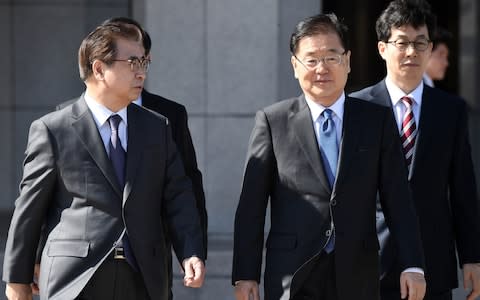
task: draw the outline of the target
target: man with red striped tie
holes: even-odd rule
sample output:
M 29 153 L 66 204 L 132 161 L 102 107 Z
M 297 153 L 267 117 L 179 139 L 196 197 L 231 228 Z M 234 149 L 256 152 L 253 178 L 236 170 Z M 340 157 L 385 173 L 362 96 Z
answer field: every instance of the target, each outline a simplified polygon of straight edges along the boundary
M 440 90 L 425 85 L 422 80 L 432 49 L 432 43 L 430 39 L 435 31 L 435 18 L 426 2 L 406 0 L 393 0 L 379 17 L 376 24 L 379 54 L 386 63 L 387 77 L 380 82 L 350 95 L 392 108 L 404 150 L 406 164 L 409 174 L 409 180 L 419 220 L 426 265 L 424 272 L 427 283 L 427 291 L 424 299 L 433 300 L 452 300 L 452 290 L 458 286 L 456 249 L 458 253 L 459 263 L 463 270 L 464 286 L 471 288 L 468 300 L 473 300 L 480 295 L 480 226 L 479 205 L 468 137 L 466 104 L 463 100 Z M 377 217 L 377 230 L 381 246 L 381 300 L 395 300 L 400 299 L 398 276 L 399 270 L 395 247 L 392 241 L 380 206 L 378 206 Z

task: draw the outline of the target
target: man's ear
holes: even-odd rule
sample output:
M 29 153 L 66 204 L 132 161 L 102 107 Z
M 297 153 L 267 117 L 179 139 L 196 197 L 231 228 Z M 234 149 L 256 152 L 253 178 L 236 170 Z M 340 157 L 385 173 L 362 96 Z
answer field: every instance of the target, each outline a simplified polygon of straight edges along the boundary
M 347 73 L 350 73 L 351 72 L 350 61 L 351 56 L 351 52 L 349 49 L 345 55 L 345 62 L 347 69 Z
M 386 49 L 387 46 L 385 42 L 381 41 L 378 41 L 377 46 L 379 54 L 382 58 L 383 59 L 385 60 L 385 57 L 384 57 Z
M 297 72 L 296 72 L 298 64 L 297 60 L 293 54 L 291 57 L 291 62 L 294 73 L 294 77 L 297 79 L 298 79 Z
M 105 63 L 99 60 L 94 60 L 92 64 L 92 69 L 93 75 L 97 81 L 98 79 L 99 81 L 104 80 L 105 64 Z

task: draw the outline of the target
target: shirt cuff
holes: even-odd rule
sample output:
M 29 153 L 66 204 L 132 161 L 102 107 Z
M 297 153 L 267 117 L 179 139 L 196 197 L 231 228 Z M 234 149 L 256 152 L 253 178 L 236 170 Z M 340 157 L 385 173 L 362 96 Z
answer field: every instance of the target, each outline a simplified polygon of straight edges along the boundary
M 416 267 L 413 267 L 405 269 L 402 273 L 408 272 L 417 273 L 424 275 L 424 270 L 420 268 Z

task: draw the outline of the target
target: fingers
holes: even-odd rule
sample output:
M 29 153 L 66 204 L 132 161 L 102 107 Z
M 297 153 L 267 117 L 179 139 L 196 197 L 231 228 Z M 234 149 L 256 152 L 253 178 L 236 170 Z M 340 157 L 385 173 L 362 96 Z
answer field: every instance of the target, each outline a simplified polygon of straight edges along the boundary
M 9 283 L 6 284 L 5 294 L 9 300 L 32 300 L 32 296 L 31 289 L 29 284 Z
M 33 295 L 39 295 L 39 289 L 38 284 L 34 283 L 32 283 L 30 284 L 31 290 Z
M 256 281 L 246 280 L 242 280 L 237 282 L 234 289 L 235 299 L 238 300 L 260 300 L 258 284 Z M 252 298 L 249 297 L 252 296 Z
M 39 295 L 39 287 L 38 285 L 40 273 L 40 264 L 35 264 L 34 269 L 34 274 L 33 283 L 30 284 L 32 292 L 32 294 L 37 295 Z
M 402 275 L 400 278 L 400 289 L 401 299 L 405 299 L 406 298 L 408 294 L 407 289 L 407 284 L 406 280 Z
M 408 294 L 408 300 L 420 300 L 422 299 L 417 299 L 417 296 L 415 291 L 413 290 L 410 291 L 409 289 Z
M 400 279 L 401 298 L 406 300 L 408 295 L 408 300 L 421 300 L 424 298 L 426 290 L 426 283 L 423 274 L 411 272 L 405 272 L 401 274 Z
M 258 286 L 257 287 L 257 288 L 253 290 L 252 295 L 253 293 L 253 300 L 260 300 L 260 298 Z
M 470 263 L 472 264 L 464 264 L 463 269 L 464 280 L 463 285 L 466 290 L 471 288 L 471 290 L 466 299 L 469 300 L 475 300 L 479 295 L 480 297 L 480 264 L 474 263 Z
M 197 288 L 201 287 L 203 283 L 205 275 L 205 270 L 203 262 L 199 258 L 195 257 L 190 258 L 185 260 L 184 263 L 185 274 L 184 277 L 184 285 L 188 287 Z
M 471 290 L 466 299 L 469 300 L 473 300 L 477 299 L 478 296 L 480 296 L 480 284 L 478 280 L 474 280 L 473 276 L 468 280 L 464 279 L 464 286 L 466 286 L 465 290 L 466 288 L 467 290 L 470 286 L 471 288 Z

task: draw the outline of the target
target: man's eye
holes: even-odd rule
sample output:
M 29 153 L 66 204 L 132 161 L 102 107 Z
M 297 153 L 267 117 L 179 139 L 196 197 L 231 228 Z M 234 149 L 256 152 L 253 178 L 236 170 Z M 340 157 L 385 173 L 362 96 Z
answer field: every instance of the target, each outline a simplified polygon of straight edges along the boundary
M 428 45 L 429 44 L 425 41 L 416 41 L 415 44 L 417 46 L 421 46 L 421 47 L 423 46 L 424 47 Z
M 325 62 L 330 63 L 335 63 L 337 60 L 337 58 L 333 56 L 328 56 L 324 58 Z

